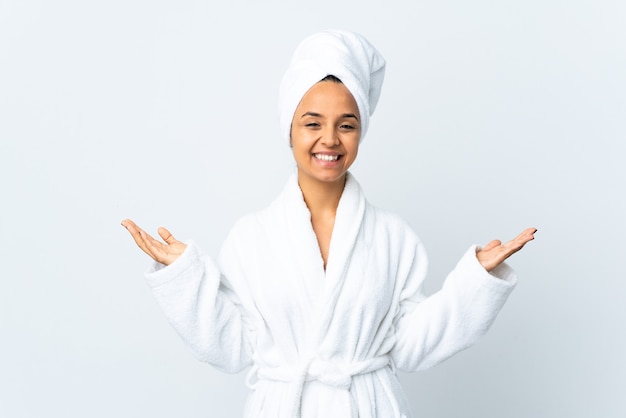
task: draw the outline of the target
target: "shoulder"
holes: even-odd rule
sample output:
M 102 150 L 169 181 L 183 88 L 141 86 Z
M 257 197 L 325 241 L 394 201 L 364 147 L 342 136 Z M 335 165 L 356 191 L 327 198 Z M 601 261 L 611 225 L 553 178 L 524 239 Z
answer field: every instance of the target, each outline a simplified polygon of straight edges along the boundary
M 395 282 L 400 288 L 404 288 L 407 278 L 414 277 L 420 284 L 426 273 L 428 266 L 428 260 L 426 251 L 419 237 L 409 223 L 399 215 L 391 211 L 368 205 L 367 215 L 369 219 L 364 223 L 370 225 L 368 229 L 372 232 L 365 235 L 365 241 L 368 246 L 378 253 L 384 255 L 388 269 L 388 277 L 395 277 Z
M 373 206 L 368 204 L 364 226 L 364 240 L 369 246 L 377 251 L 385 254 L 391 264 L 406 273 L 417 260 L 421 265 L 426 266 L 427 257 L 425 249 L 420 239 L 414 230 L 405 219 L 393 212 Z
M 410 224 L 406 220 L 396 213 L 372 205 L 368 203 L 368 216 L 374 224 L 377 230 L 388 234 L 396 239 L 404 241 L 412 241 L 416 244 L 420 243 L 420 239 Z
M 274 200 L 271 204 L 262 209 L 247 214 L 238 219 L 231 228 L 226 238 L 225 245 L 234 244 L 245 247 L 257 244 L 258 242 L 268 238 L 268 235 L 272 235 L 272 231 L 279 232 L 275 230 L 280 227 L 281 219 L 284 219 L 284 210 L 280 197 Z
M 250 236 L 254 236 L 258 235 L 262 223 L 261 219 L 263 218 L 263 211 L 258 211 L 247 214 L 238 219 L 231 228 L 226 238 L 225 244 L 232 243 L 233 241 L 241 244 L 249 241 Z
M 405 239 L 419 241 L 417 235 L 405 219 L 394 212 L 379 207 L 372 204 L 365 195 L 363 189 L 354 176 L 350 174 L 346 186 L 359 191 L 353 193 L 358 193 L 365 202 L 365 211 L 364 226 L 368 229 L 373 229 L 378 233 L 383 233 L 391 236 L 397 239 Z

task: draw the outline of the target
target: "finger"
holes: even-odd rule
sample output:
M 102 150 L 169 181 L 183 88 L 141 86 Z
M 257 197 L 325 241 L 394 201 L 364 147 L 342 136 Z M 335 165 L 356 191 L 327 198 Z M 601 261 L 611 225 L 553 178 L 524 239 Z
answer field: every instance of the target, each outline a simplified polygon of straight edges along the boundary
M 121 223 L 121 225 L 125 228 L 130 231 L 139 229 L 139 227 L 130 219 L 124 219 Z
M 150 253 L 155 255 L 162 252 L 162 248 L 164 244 L 154 238 L 147 233 L 141 229 L 140 234 L 143 242 Z
M 127 230 L 131 235 L 136 244 L 145 252 L 148 253 L 145 243 L 145 241 L 142 235 L 143 230 L 136 225 L 132 220 L 126 219 L 121 223 Z
M 520 247 L 517 249 L 520 249 L 528 242 L 534 239 L 534 233 L 538 230 L 535 228 L 527 228 L 515 238 L 511 241 L 514 245 L 512 246 L 516 247 Z
M 170 246 L 165 244 L 143 232 L 144 242 L 148 253 L 154 260 L 158 262 L 166 265 L 170 264 L 173 260 L 171 254 Z
M 488 271 L 490 271 L 507 259 L 512 255 L 520 250 L 526 243 L 534 238 L 534 233 L 538 230 L 535 228 L 527 228 L 514 239 L 502 245 L 498 240 L 491 241 L 484 248 L 477 252 L 477 257 L 483 267 Z
M 158 233 L 163 240 L 168 244 L 170 245 L 175 243 L 178 242 L 166 228 L 162 227 L 158 228 Z
M 524 243 L 534 239 L 534 235 L 537 231 L 537 228 L 532 227 L 524 230 L 518 237 L 523 237 L 521 238 L 525 239 Z
M 505 258 L 499 259 L 502 249 L 500 240 L 492 240 L 482 248 L 477 251 L 476 255 L 479 261 L 484 268 L 488 271 L 490 271 L 501 262 Z
M 506 251 L 505 253 L 507 258 L 511 255 L 517 252 L 523 248 L 526 243 L 534 239 L 534 233 L 538 230 L 535 228 L 527 228 L 525 230 L 512 240 L 503 245 L 503 247 Z
M 133 222 L 129 220 L 122 221 L 122 224 L 131 234 L 136 243 L 141 250 L 156 261 L 161 262 L 164 258 L 164 244 L 154 238 L 149 234 L 139 227 Z
M 499 246 L 501 246 L 501 241 L 499 240 L 494 240 L 492 241 L 491 241 L 482 248 L 483 251 L 489 251 Z

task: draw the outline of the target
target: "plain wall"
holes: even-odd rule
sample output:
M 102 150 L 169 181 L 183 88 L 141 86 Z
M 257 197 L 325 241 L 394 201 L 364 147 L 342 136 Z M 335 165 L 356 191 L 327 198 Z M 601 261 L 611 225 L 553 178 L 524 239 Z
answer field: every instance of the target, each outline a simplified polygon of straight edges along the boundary
M 112 0 L 108 2 L 0 0 L 0 417 L 240 417 L 247 391 L 243 375 L 225 375 L 195 360 L 162 315 L 142 277 L 149 262 L 118 223 L 128 216 L 153 233 L 163 224 L 182 240 L 193 238 L 208 254 L 215 255 L 230 226 L 240 216 L 270 203 L 295 167 L 286 144 L 280 138 L 276 107 L 278 84 L 297 42 L 315 31 L 335 27 L 359 31 L 374 43 L 388 61 L 386 85 L 353 171 L 373 204 L 400 213 L 414 227 L 426 245 L 431 263 L 427 292 L 435 292 L 469 244 L 511 238 L 528 225 L 538 227 L 537 239 L 510 260 L 521 281 L 484 341 L 429 371 L 401 376 L 416 417 L 607 418 L 626 416 L 623 393 L 626 386 L 625 277 L 621 262 L 626 250 L 624 140 L 626 136 L 626 3 L 617 1 L 384 1 L 256 2 Z

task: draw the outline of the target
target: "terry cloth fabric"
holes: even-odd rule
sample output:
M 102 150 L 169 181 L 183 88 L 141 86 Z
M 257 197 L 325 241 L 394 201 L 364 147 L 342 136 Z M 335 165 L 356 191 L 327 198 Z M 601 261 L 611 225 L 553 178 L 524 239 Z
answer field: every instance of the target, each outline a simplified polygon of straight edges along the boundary
M 339 203 L 325 270 L 308 209 L 294 173 L 281 194 L 268 208 L 242 218 L 233 228 L 224 243 L 217 263 L 202 254 L 197 245 L 191 243 L 180 257 L 169 266 L 155 265 L 146 278 L 168 319 L 197 357 L 225 371 L 236 372 L 251 366 L 248 381 L 252 389 L 244 413 L 246 418 L 310 418 L 321 417 L 398 418 L 411 416 L 407 401 L 395 371 L 416 371 L 433 366 L 474 343 L 487 331 L 515 285 L 516 275 L 505 263 L 489 274 L 477 261 L 475 246 L 470 247 L 437 293 L 426 297 L 422 290 L 427 268 L 426 253 L 416 234 L 400 217 L 369 205 L 355 177 L 348 173 L 345 188 Z
M 385 72 L 385 61 L 381 54 L 362 36 L 356 33 L 338 30 L 327 30 L 310 36 L 301 42 L 294 52 L 291 62 L 281 82 L 279 96 L 280 129 L 284 138 L 289 141 L 291 124 L 295 110 L 305 93 L 315 84 L 328 75 L 333 75 L 340 79 L 354 97 L 359 110 L 361 121 L 361 140 L 367 132 L 370 117 L 373 113 L 379 100 Z

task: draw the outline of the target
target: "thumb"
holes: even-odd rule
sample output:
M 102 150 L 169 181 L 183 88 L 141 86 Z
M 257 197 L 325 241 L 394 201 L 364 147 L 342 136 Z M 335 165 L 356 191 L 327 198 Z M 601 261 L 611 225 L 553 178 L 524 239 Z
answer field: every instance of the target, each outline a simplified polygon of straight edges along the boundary
M 168 244 L 173 244 L 177 242 L 177 241 L 173 236 L 166 228 L 162 227 L 161 226 L 158 230 L 158 232 L 159 236 Z
M 495 240 L 491 241 L 482 248 L 483 251 L 488 251 L 501 245 L 501 241 L 499 240 Z

